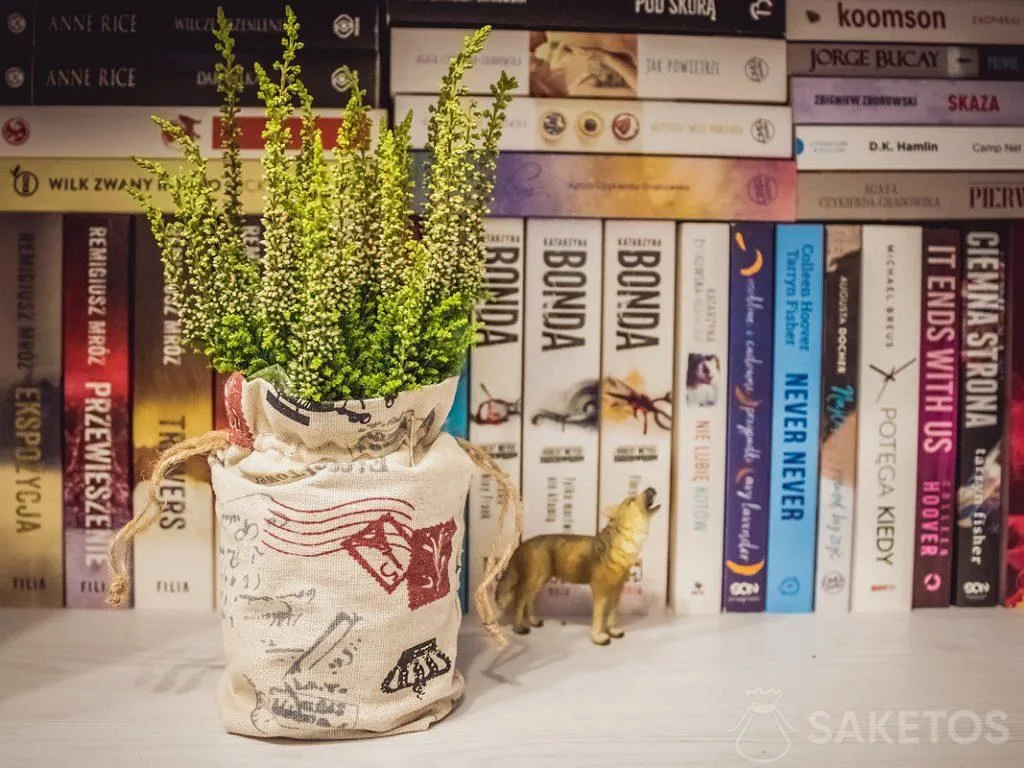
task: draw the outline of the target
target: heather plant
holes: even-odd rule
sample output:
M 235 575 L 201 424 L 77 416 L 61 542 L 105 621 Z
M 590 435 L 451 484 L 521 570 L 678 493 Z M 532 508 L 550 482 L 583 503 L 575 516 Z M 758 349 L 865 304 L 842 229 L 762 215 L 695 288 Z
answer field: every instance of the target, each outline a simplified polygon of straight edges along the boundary
M 286 8 L 282 54 L 270 73 L 256 64 L 255 72 L 266 117 L 261 165 L 265 191 L 262 258 L 251 259 L 243 243 L 242 178 L 237 117 L 244 78 L 235 56 L 230 24 L 220 9 L 214 37 L 221 59 L 216 68 L 217 88 L 222 97 L 222 172 L 218 189 L 196 141 L 175 124 L 154 117 L 158 126 L 180 146 L 186 163 L 174 174 L 155 161 L 136 159 L 170 195 L 175 211 L 168 218 L 143 191 L 131 191 L 143 207 L 162 253 L 166 286 L 179 308 L 183 338 L 218 370 L 267 377 L 294 397 L 315 401 L 383 397 L 432 384 L 460 372 L 477 331 L 473 311 L 483 296 L 483 224 L 492 197 L 498 144 L 515 80 L 504 73 L 492 87 L 489 106 L 468 99 L 463 77 L 486 42 L 488 27 L 467 36 L 443 81 L 429 120 L 425 184 L 426 202 L 417 228 L 413 211 L 413 163 L 410 148 L 411 115 L 392 128 L 380 125 L 375 149 L 369 144 L 369 111 L 355 73 L 345 73 L 352 91 L 333 150 L 326 151 L 310 95 L 299 79 L 299 24 L 291 8 Z M 291 153 L 291 119 L 297 112 L 300 124 L 300 150 Z

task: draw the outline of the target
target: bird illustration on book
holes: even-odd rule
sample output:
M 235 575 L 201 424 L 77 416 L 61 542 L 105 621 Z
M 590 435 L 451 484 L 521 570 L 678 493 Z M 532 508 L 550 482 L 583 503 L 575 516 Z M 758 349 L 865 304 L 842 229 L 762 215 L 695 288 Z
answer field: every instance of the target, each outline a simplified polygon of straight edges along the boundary
M 590 585 L 593 595 L 593 611 L 590 639 L 597 645 L 608 645 L 611 638 L 620 638 L 625 634 L 619 623 L 619 598 L 634 566 L 638 561 L 643 544 L 648 534 L 652 517 L 661 507 L 655 503 L 656 491 L 648 488 L 606 511 L 609 522 L 596 536 L 564 534 L 541 535 L 523 541 L 516 549 L 497 587 L 497 602 L 500 609 L 513 608 L 513 630 L 519 634 L 528 634 L 531 627 L 541 627 L 543 622 L 535 615 L 535 597 L 550 579 L 556 578 L 569 583 Z

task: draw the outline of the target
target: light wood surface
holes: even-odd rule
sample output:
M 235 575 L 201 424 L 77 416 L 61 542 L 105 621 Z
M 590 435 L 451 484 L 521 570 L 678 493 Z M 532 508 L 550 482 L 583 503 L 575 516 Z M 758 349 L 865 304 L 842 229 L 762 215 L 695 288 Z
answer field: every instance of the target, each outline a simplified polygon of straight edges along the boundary
M 219 631 L 213 616 L 71 611 L 0 611 L 0 768 L 199 768 L 300 766 L 304 768 L 504 767 L 751 766 L 750 756 L 784 767 L 899 766 L 906 768 L 1021 768 L 1024 764 L 1024 613 L 996 610 L 951 610 L 888 616 L 728 616 L 652 619 L 627 627 L 627 636 L 606 649 L 589 644 L 584 622 L 551 622 L 498 655 L 467 618 L 458 664 L 467 676 L 467 696 L 453 715 L 425 733 L 369 741 L 322 744 L 268 743 L 224 734 L 218 721 L 213 690 L 221 667 Z M 748 710 L 748 689 L 780 690 L 776 713 Z M 980 722 L 981 733 L 973 744 L 959 744 L 949 734 L 950 715 L 960 741 L 970 741 Z

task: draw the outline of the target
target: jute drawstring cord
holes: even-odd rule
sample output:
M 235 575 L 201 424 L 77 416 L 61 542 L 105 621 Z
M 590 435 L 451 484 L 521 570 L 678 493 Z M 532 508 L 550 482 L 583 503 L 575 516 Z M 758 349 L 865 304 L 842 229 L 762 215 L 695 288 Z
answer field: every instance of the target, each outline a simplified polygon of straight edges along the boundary
M 509 475 L 499 467 L 489 454 L 465 440 L 456 438 L 458 443 L 477 467 L 489 475 L 499 484 L 500 507 L 497 522 L 497 529 L 486 560 L 487 565 L 483 579 L 474 594 L 473 601 L 477 614 L 484 628 L 492 637 L 499 649 L 507 646 L 507 640 L 500 626 L 501 612 L 498 607 L 494 595 L 495 584 L 507 566 L 522 536 L 524 524 L 522 500 Z M 510 506 L 513 512 L 514 534 L 505 546 L 501 547 L 502 535 Z
M 159 493 L 162 482 L 177 466 L 195 457 L 206 456 L 229 446 L 228 432 L 215 430 L 178 443 L 165 450 L 155 462 L 150 473 L 148 494 L 143 510 L 119 531 L 111 543 L 109 549 L 110 581 L 105 603 L 113 607 L 121 607 L 127 603 L 131 586 L 130 563 L 131 545 L 135 537 L 147 530 L 161 515 L 163 508 Z
M 483 626 L 500 649 L 508 643 L 500 625 L 501 614 L 494 598 L 495 583 L 507 566 L 522 535 L 523 529 L 523 507 L 521 499 L 511 479 L 485 451 L 464 440 L 457 438 L 457 442 L 476 466 L 489 475 L 498 483 L 500 503 L 496 534 L 488 554 L 484 578 L 473 596 L 474 607 Z M 149 477 L 149 490 L 143 510 L 117 533 L 109 548 L 110 581 L 106 601 L 111 607 L 121 607 L 127 603 L 131 585 L 130 562 L 131 545 L 135 538 L 146 531 L 159 517 L 164 508 L 159 495 L 161 484 L 176 467 L 192 458 L 209 455 L 225 448 L 230 444 L 228 432 L 215 430 L 200 436 L 183 441 L 165 450 L 154 464 Z M 501 546 L 502 535 L 510 507 L 513 514 L 514 534 L 505 546 Z

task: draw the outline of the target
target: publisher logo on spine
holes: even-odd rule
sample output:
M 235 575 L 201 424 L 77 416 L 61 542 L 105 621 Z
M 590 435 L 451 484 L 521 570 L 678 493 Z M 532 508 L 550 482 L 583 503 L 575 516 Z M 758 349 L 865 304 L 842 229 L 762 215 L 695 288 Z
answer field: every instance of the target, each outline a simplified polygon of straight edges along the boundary
M 346 76 L 347 71 L 345 67 L 339 67 L 332 72 L 331 79 L 331 85 L 334 90 L 340 93 L 345 93 L 349 91 L 350 86 Z
M 28 139 L 30 135 L 30 128 L 29 123 L 25 119 L 16 116 L 7 120 L 0 131 L 5 142 L 12 146 L 19 146 L 25 143 Z
M 347 39 L 351 37 L 359 35 L 360 21 L 358 17 L 354 18 L 348 14 L 340 14 L 334 19 L 332 27 L 335 35 L 340 39 Z
M 18 12 L 13 12 L 7 16 L 7 27 L 10 33 L 17 35 L 24 33 L 27 28 L 27 21 L 25 16 Z
M 749 80 L 757 83 L 764 82 L 768 77 L 770 69 L 767 62 L 764 58 L 757 56 L 749 58 L 745 65 L 745 73 Z
M 762 144 L 768 144 L 775 138 L 776 130 L 772 121 L 766 118 L 758 118 L 752 123 L 751 130 L 751 135 L 754 140 Z
M 774 9 L 774 0 L 752 0 L 749 7 L 750 16 L 755 21 L 770 18 Z
M 8 87 L 15 89 L 19 88 L 25 83 L 25 73 L 20 67 L 12 66 L 5 71 L 5 82 Z
M 778 182 L 773 176 L 766 174 L 755 174 L 748 183 L 748 195 L 750 200 L 758 205 L 765 206 L 769 206 L 777 199 L 779 190 Z
M 21 197 L 30 197 L 35 194 L 39 186 L 39 180 L 36 174 L 18 165 L 11 169 L 12 183 L 13 192 Z

